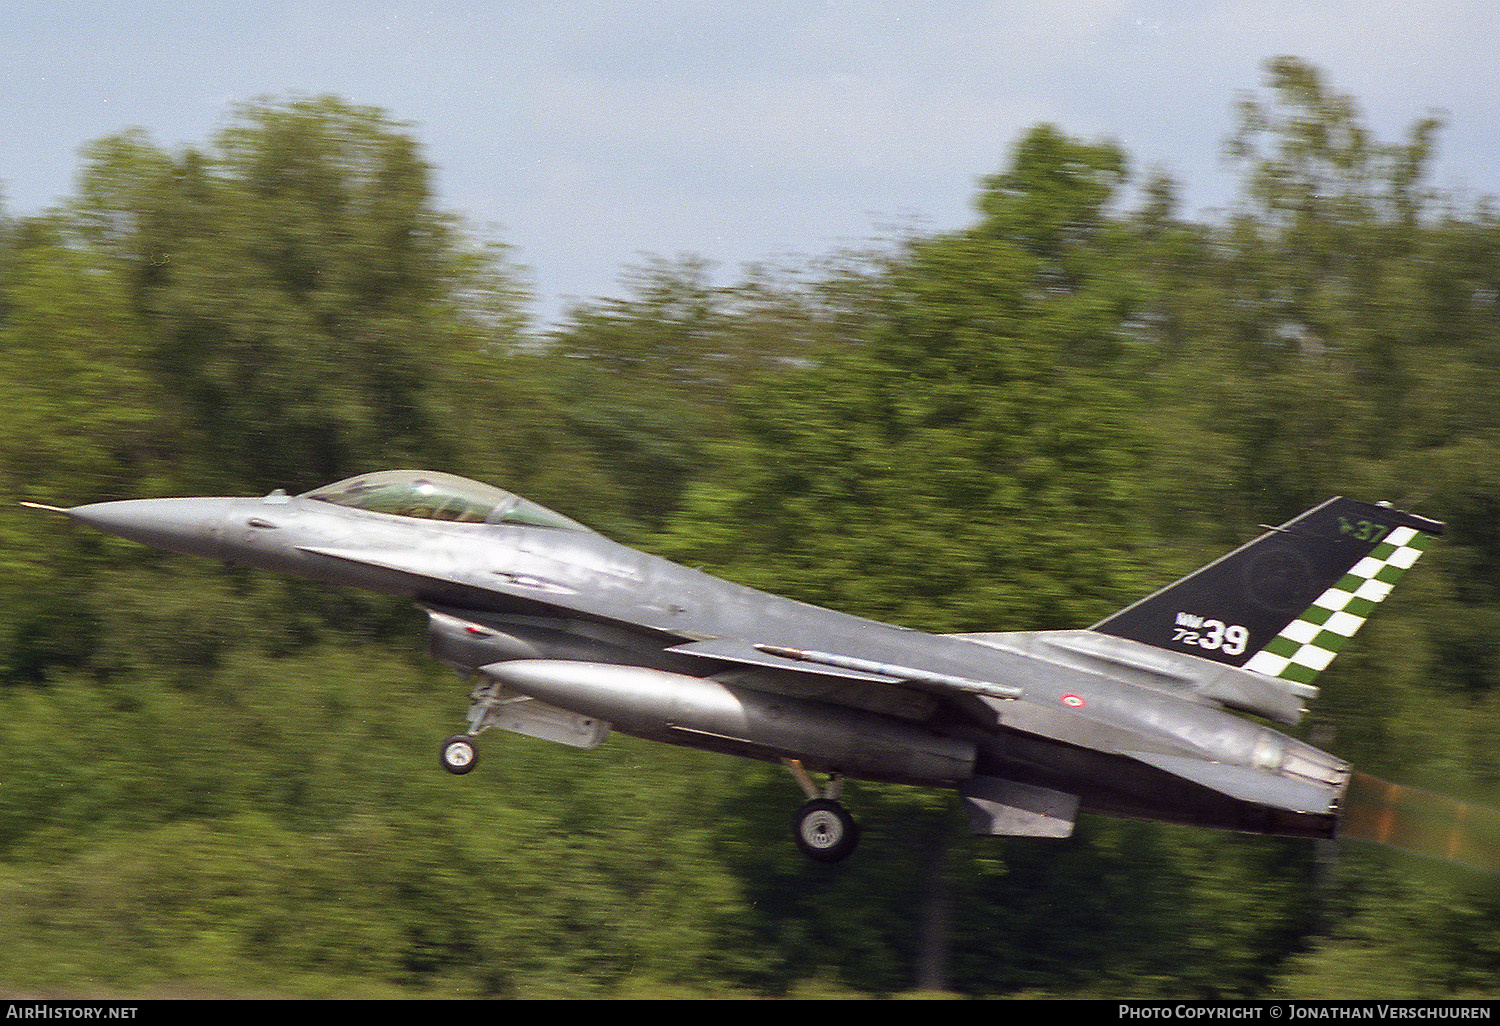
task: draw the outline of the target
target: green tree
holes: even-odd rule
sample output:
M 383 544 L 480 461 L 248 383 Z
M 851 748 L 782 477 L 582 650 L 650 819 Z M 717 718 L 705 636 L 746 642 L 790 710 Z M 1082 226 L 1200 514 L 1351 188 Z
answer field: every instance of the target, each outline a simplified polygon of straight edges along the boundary
M 707 561 L 746 581 L 863 614 L 940 629 L 1078 625 L 1101 613 L 1135 584 L 1120 555 L 1134 544 L 1131 472 L 1142 450 L 1129 395 L 1118 383 L 1129 355 L 1122 339 L 1130 302 L 1104 269 L 1118 257 L 1104 212 L 1122 157 L 1111 147 L 1071 143 L 1044 127 L 1019 145 L 1014 170 L 996 178 L 980 203 L 986 217 L 973 230 L 915 243 L 880 288 L 870 335 L 863 343 L 750 393 L 741 404 L 745 437 L 718 482 L 699 485 L 662 542 L 679 555 Z M 1063 210 L 1025 235 L 1032 207 Z
M 121 263 L 150 342 L 154 373 L 180 399 L 196 457 L 192 464 L 196 485 L 311 486 L 378 463 L 455 462 L 461 444 L 448 432 L 456 422 L 454 350 L 514 344 L 521 294 L 502 252 L 468 243 L 450 217 L 433 208 L 431 173 L 414 140 L 381 112 L 326 98 L 245 106 L 208 152 L 160 153 L 136 132 L 103 141 L 89 151 L 75 217 L 82 237 Z

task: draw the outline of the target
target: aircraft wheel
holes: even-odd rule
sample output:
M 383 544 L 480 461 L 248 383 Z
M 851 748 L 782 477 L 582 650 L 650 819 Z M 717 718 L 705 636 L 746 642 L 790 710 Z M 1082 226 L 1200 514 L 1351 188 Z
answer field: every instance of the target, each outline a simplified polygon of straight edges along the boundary
M 470 772 L 477 764 L 477 749 L 471 736 L 467 735 L 454 735 L 445 740 L 440 751 L 441 762 L 444 769 L 453 774 L 460 775 Z
M 797 845 L 808 857 L 820 862 L 835 863 L 849 856 L 858 844 L 859 827 L 841 803 L 828 799 L 817 799 L 804 804 L 794 816 L 794 834 Z

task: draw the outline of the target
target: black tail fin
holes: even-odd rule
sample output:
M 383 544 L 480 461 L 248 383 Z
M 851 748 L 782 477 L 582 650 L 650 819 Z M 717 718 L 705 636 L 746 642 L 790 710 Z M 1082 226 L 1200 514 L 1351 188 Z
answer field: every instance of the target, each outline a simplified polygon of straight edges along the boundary
M 1443 524 L 1389 507 L 1336 497 L 1304 513 L 1225 556 L 1094 625 L 1093 631 L 1134 640 L 1170 651 L 1186 653 L 1306 684 L 1326 667 L 1434 536 L 1443 533 Z

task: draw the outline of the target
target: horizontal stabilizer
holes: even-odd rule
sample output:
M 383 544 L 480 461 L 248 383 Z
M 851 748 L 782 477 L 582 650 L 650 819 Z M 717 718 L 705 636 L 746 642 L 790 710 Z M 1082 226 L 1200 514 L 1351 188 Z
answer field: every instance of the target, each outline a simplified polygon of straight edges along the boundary
M 1204 759 L 1147 752 L 1128 752 L 1123 754 L 1183 779 L 1238 800 L 1274 809 L 1301 814 L 1328 815 L 1337 810 L 1339 791 L 1338 786 L 1293 779 L 1263 770 L 1228 763 L 1212 762 Z

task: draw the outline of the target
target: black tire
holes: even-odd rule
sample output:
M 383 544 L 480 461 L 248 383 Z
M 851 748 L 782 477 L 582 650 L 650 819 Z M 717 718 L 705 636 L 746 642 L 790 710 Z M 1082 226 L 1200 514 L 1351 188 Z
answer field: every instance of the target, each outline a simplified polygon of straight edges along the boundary
M 839 802 L 828 799 L 816 799 L 805 804 L 796 813 L 793 820 L 795 841 L 800 850 L 811 859 L 824 863 L 836 863 L 848 857 L 858 844 L 859 826 Z
M 472 737 L 468 735 L 453 735 L 445 740 L 440 750 L 440 760 L 444 769 L 455 775 L 462 775 L 471 772 L 477 763 L 478 753 Z

